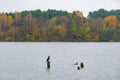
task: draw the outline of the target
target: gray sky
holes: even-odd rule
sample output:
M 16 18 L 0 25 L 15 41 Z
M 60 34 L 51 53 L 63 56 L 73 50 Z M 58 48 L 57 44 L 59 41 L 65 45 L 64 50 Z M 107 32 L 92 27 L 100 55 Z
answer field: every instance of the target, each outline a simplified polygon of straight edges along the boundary
M 0 0 L 0 12 L 13 12 L 17 11 L 30 10 L 34 10 L 39 9 L 43 10 L 52 9 L 62 10 L 66 10 L 72 12 L 70 11 L 78 10 L 83 11 L 84 16 L 86 16 L 90 10 L 91 11 L 98 10 L 98 9 L 103 8 L 107 10 L 118 9 L 120 9 L 120 0 Z

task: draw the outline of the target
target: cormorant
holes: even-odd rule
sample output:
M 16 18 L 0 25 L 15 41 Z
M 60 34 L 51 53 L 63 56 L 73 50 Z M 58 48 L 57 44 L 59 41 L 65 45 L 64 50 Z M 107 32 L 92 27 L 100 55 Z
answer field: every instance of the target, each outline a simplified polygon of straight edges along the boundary
M 49 55 L 46 61 L 48 62 L 50 58 L 50 57 Z

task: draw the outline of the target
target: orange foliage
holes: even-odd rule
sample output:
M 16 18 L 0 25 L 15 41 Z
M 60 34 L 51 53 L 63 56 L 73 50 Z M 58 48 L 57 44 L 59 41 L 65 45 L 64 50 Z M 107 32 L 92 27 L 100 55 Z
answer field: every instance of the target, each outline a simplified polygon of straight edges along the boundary
M 0 26 L 6 26 L 7 24 L 7 15 L 3 13 L 0 15 Z
M 104 22 L 109 24 L 112 28 L 113 30 L 117 24 L 118 20 L 116 16 L 108 16 L 104 18 Z
M 4 27 L 9 26 L 12 24 L 12 20 L 13 22 L 12 16 L 8 16 L 5 14 L 3 12 L 0 16 L 0 26 Z

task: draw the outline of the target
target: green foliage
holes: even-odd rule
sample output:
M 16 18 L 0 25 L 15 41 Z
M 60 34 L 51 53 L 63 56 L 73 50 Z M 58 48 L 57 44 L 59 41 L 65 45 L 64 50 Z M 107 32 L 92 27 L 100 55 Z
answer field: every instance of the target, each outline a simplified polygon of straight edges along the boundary
M 116 28 L 113 32 L 112 40 L 115 41 L 119 41 L 120 43 L 120 25 L 119 25 L 117 26 L 116 27 Z
M 88 17 L 89 18 L 100 18 L 98 17 L 103 18 L 104 18 L 108 16 L 114 15 L 115 16 L 120 20 L 120 10 L 114 10 L 108 11 L 104 9 L 100 9 L 97 11 L 89 12 Z

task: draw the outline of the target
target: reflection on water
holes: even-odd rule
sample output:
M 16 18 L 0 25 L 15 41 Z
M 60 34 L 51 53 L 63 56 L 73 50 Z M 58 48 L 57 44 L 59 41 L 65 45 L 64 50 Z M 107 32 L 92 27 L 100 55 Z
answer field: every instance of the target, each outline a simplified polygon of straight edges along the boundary
M 9 43 L 0 43 L 0 80 L 119 80 L 120 76 L 119 73 L 120 75 L 120 43 L 13 43 L 15 42 L 11 43 L 7 42 Z M 49 54 L 50 56 L 51 65 L 50 69 L 47 69 L 46 58 Z M 80 64 L 82 61 L 84 64 L 84 68 L 79 70 L 76 68 L 81 65 Z M 75 62 L 78 62 L 78 65 L 74 65 Z

